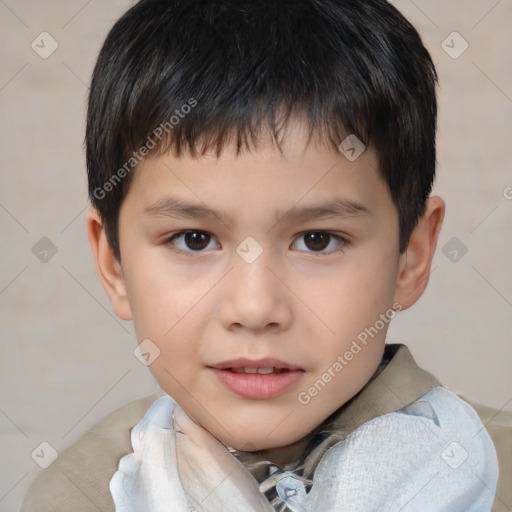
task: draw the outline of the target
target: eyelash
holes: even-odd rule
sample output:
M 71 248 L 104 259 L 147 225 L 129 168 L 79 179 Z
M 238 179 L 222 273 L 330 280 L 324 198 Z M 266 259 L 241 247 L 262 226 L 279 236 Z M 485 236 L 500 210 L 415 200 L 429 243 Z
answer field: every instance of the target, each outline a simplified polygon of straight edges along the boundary
M 350 242 L 344 237 L 338 234 L 329 231 L 319 230 L 310 230 L 298 234 L 295 239 L 292 245 L 293 245 L 307 234 L 314 233 L 330 235 L 331 239 L 329 245 L 333 238 L 337 240 L 339 244 L 338 247 L 329 251 L 300 251 L 320 256 L 327 256 L 339 252 L 343 253 L 350 245 Z M 207 235 L 214 239 L 216 238 L 206 231 L 189 229 L 178 232 L 174 234 L 167 239 L 167 243 L 172 246 L 172 250 L 188 257 L 193 257 L 201 253 L 206 251 L 206 249 L 198 250 L 183 250 L 176 247 L 174 243 L 175 239 L 188 233 L 199 233 Z

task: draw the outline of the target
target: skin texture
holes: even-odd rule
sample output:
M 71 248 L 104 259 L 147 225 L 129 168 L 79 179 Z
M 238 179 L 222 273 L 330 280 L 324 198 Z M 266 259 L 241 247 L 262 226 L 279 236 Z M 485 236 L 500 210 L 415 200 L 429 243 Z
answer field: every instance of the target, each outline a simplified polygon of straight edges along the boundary
M 149 338 L 162 352 L 149 368 L 164 391 L 171 395 L 196 422 L 225 444 L 241 450 L 263 450 L 269 459 L 280 465 L 299 459 L 312 430 L 365 386 L 377 368 L 382 355 L 388 323 L 306 405 L 297 400 L 300 393 L 308 390 L 350 347 L 354 339 L 392 309 L 407 309 L 421 296 L 427 284 L 430 268 L 444 214 L 444 202 L 438 197 L 429 198 L 426 213 L 412 235 L 406 253 L 399 255 L 397 212 L 386 185 L 378 174 L 376 154 L 370 147 L 353 162 L 314 139 L 309 143 L 299 123 L 290 125 L 283 142 L 284 158 L 267 138 L 256 147 L 236 157 L 232 147 L 226 147 L 218 160 L 212 154 L 196 159 L 189 156 L 151 155 L 140 163 L 120 211 L 119 226 L 121 264 L 114 257 L 104 234 L 102 222 L 94 208 L 88 215 L 88 231 L 100 278 L 116 314 L 124 320 L 133 319 L 138 342 Z M 272 356 L 304 370 L 299 381 L 276 398 L 254 400 L 238 396 L 224 386 L 208 366 L 239 357 L 254 359 Z M 296 218 L 292 214 L 302 207 L 325 204 L 340 198 L 363 205 L 369 212 L 339 216 Z M 219 212 L 206 218 L 185 217 L 154 210 L 170 197 Z M 248 264 L 235 250 L 250 235 L 264 250 L 256 260 Z M 199 230 L 210 234 L 201 251 L 192 251 L 183 236 L 172 238 L 182 230 Z M 319 245 L 306 245 L 305 232 L 328 231 L 346 239 L 324 237 Z

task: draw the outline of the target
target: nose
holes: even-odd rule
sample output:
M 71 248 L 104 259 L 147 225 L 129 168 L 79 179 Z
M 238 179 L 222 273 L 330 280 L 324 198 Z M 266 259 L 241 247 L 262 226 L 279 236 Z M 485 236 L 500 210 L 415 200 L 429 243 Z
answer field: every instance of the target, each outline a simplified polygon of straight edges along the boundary
M 234 259 L 234 267 L 227 277 L 223 287 L 219 313 L 220 322 L 225 329 L 232 331 L 245 329 L 254 333 L 263 331 L 278 332 L 288 329 L 292 322 L 293 316 L 290 294 L 276 276 L 274 269 L 270 268 L 267 259 L 262 255 L 254 262 L 248 263 L 235 254 Z

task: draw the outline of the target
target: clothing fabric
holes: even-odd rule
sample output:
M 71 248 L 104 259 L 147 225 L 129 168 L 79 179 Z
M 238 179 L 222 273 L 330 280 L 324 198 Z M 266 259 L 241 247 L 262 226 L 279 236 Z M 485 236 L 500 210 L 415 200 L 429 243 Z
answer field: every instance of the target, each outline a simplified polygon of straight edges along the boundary
M 115 508 L 109 484 L 117 470 L 122 457 L 133 452 L 131 437 L 132 430 L 144 417 L 153 403 L 166 394 L 160 390 L 153 395 L 133 401 L 108 415 L 81 436 L 79 440 L 60 453 L 58 459 L 48 468 L 39 473 L 27 492 L 20 512 L 107 512 L 114 512 Z M 406 346 L 402 345 L 387 345 L 386 350 L 389 361 L 380 373 L 365 386 L 355 397 L 342 407 L 331 423 L 338 432 L 354 432 L 359 428 L 375 428 L 373 421 L 390 421 L 389 416 L 416 401 L 440 385 L 428 372 L 418 367 Z M 512 414 L 476 404 L 472 404 L 493 440 L 497 448 L 500 470 L 496 495 L 492 512 L 502 512 L 512 510 Z M 264 482 L 272 470 L 259 454 L 242 452 L 235 455 L 252 474 L 257 483 Z M 319 461 L 326 460 L 325 454 L 338 443 L 328 434 L 306 457 L 318 466 Z M 352 446 L 357 442 L 362 442 L 360 436 L 355 434 L 349 439 L 350 433 L 344 439 Z M 437 478 L 424 488 L 431 493 L 436 493 Z M 291 487 L 283 477 L 279 489 Z M 467 447 L 459 440 L 459 444 L 467 451 Z M 464 464 L 454 472 L 463 468 Z
M 370 512 L 384 510 L 388 512 L 491 512 L 498 475 L 498 466 L 493 444 L 475 411 L 450 391 L 437 387 L 403 409 L 370 420 L 328 450 L 316 468 L 310 492 L 293 471 L 283 471 L 272 463 L 268 466 L 270 475 L 280 475 L 275 482 L 277 508 L 291 512 Z M 260 491 L 246 479 L 241 483 L 240 472 L 247 472 L 241 463 L 236 472 L 213 465 L 203 488 L 192 489 L 180 484 L 183 476 L 179 472 L 180 443 L 176 438 L 177 428 L 172 418 L 177 405 L 168 395 L 158 399 L 132 431 L 133 453 L 122 458 L 109 486 L 118 512 L 165 512 L 170 509 L 176 512 L 188 512 L 190 508 L 212 512 L 234 510 L 269 512 L 275 508 L 264 506 L 258 498 Z M 187 471 L 198 472 L 201 465 L 208 464 L 207 453 L 196 460 L 197 467 L 189 467 Z M 237 485 L 229 485 L 229 480 L 237 478 Z M 234 494 L 233 487 L 242 492 Z

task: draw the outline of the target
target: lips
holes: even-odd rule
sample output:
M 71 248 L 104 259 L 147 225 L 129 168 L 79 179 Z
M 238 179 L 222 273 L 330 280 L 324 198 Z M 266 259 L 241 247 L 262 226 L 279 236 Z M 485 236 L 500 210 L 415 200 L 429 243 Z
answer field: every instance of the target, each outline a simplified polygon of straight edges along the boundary
M 235 373 L 257 374 L 262 374 L 283 373 L 289 371 L 288 369 L 282 369 L 274 367 L 260 367 L 256 368 L 252 367 L 247 367 L 241 368 L 238 367 L 234 368 L 229 368 L 224 370 L 231 371 Z
M 245 358 L 237 358 L 239 359 L 230 360 L 212 365 L 212 368 L 223 370 L 255 369 L 266 369 L 271 368 L 276 371 L 289 371 L 302 370 L 298 367 L 275 358 L 264 358 L 256 360 L 253 360 Z
M 239 396 L 249 399 L 260 400 L 277 397 L 299 381 L 302 377 L 304 370 L 296 366 L 274 358 L 267 358 L 256 360 L 252 360 L 244 358 L 226 361 L 213 365 L 210 368 L 214 373 L 219 381 L 232 392 Z

